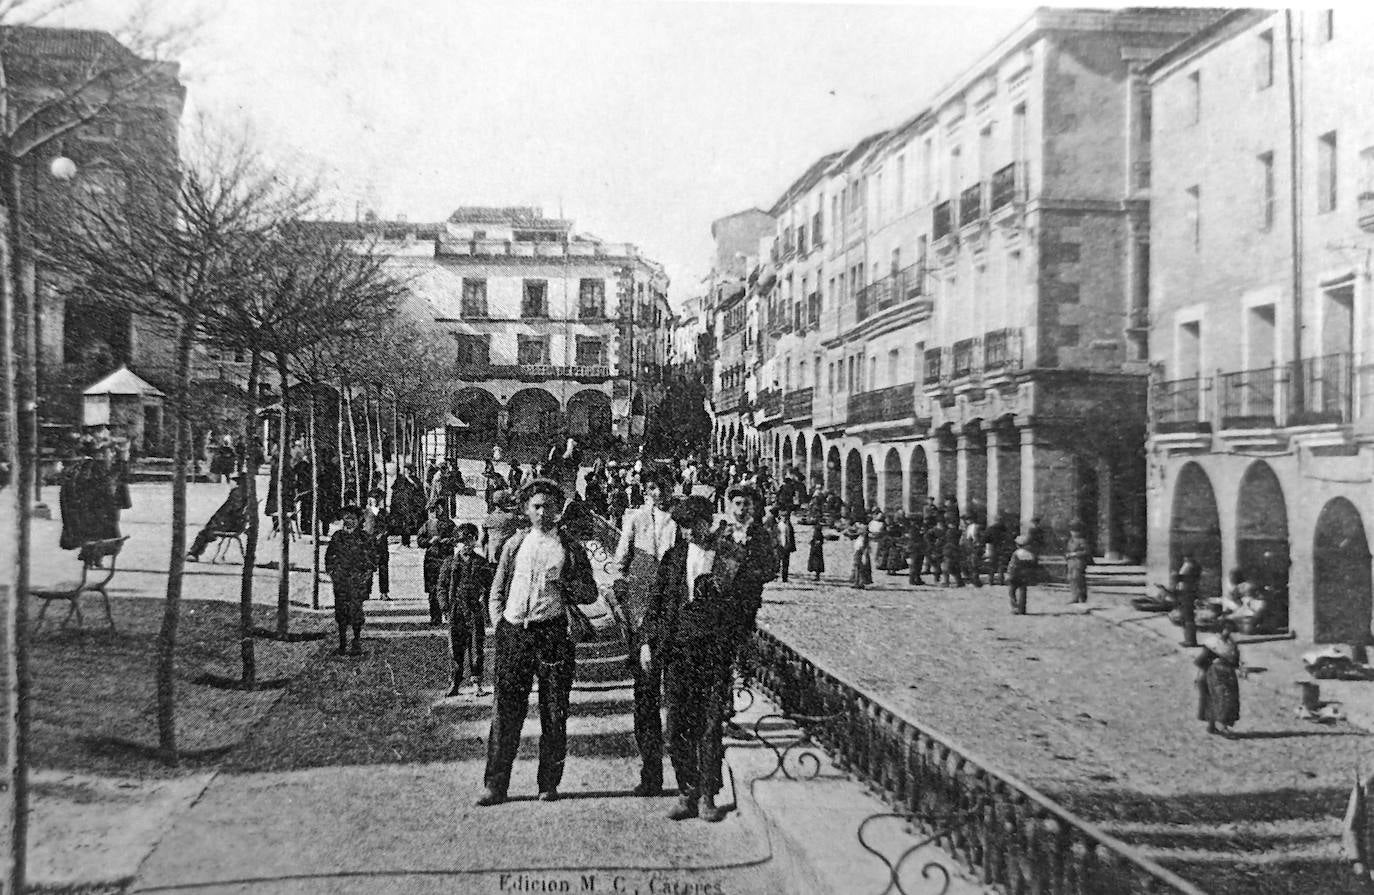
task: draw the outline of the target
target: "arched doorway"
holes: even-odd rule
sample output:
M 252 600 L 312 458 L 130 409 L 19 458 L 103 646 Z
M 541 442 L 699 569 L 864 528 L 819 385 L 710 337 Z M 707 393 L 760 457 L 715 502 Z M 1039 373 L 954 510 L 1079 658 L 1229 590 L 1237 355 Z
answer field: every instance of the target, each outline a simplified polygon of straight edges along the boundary
M 838 447 L 832 445 L 827 453 L 825 463 L 825 477 L 824 488 L 829 493 L 841 494 L 841 455 Z
M 788 469 L 792 465 L 793 455 L 793 448 L 791 438 L 786 438 L 782 440 L 781 455 L 781 463 L 779 471 L 780 475 Z
M 1191 553 L 1203 569 L 1199 592 L 1201 597 L 1217 598 L 1222 592 L 1222 545 L 1218 510 L 1213 489 L 1207 475 L 1197 463 L 1189 462 L 1181 470 L 1175 483 L 1170 532 L 1170 574 L 1180 567 L 1184 553 Z
M 543 389 L 527 388 L 515 393 L 508 402 L 509 428 L 512 437 L 528 440 L 535 438 L 553 437 L 561 434 L 562 424 L 559 400 Z
M 593 390 L 583 390 L 575 394 L 569 399 L 567 411 L 567 424 L 569 433 L 580 440 L 584 446 L 592 448 L 604 448 L 610 445 L 613 437 L 612 422 L 612 411 L 610 399 L 605 393 Z
M 868 456 L 864 462 L 864 501 L 867 508 L 878 507 L 878 478 L 872 457 Z
M 885 457 L 883 480 L 884 491 L 883 504 L 884 511 L 890 514 L 898 513 L 903 511 L 903 488 L 902 465 L 898 451 L 894 448 L 890 448 Z
M 808 457 L 805 437 L 803 433 L 798 433 L 796 439 L 796 444 L 794 454 L 794 464 L 802 474 L 802 482 L 806 483 L 807 465 L 807 461 Z
M 864 505 L 863 480 L 863 459 L 857 449 L 851 449 L 845 458 L 844 471 L 844 491 L 842 497 L 853 518 L 853 513 L 862 513 Z
M 1255 461 L 1247 470 L 1241 482 L 1237 506 L 1236 564 L 1267 597 L 1266 624 L 1283 629 L 1288 627 L 1288 590 L 1290 559 L 1289 536 L 1285 498 L 1277 476 L 1265 461 Z
M 1370 554 L 1362 520 L 1356 508 L 1345 498 L 1335 498 L 1323 507 L 1316 524 L 1313 550 L 1314 618 L 1313 641 L 1319 643 L 1367 644 L 1370 640 L 1371 616 L 1374 612 L 1374 599 L 1371 595 Z
M 812 489 L 819 488 L 824 488 L 825 477 L 823 468 L 824 464 L 823 445 L 819 435 L 814 435 L 812 441 L 810 455 L 808 484 Z
M 488 456 L 492 445 L 504 436 L 499 426 L 501 411 L 500 403 L 494 395 L 482 388 L 471 386 L 462 389 L 455 395 L 452 406 L 453 415 L 463 423 L 465 427 L 450 426 L 446 429 L 445 450 L 449 455 L 475 457 Z
M 913 450 L 910 461 L 909 496 L 909 503 L 910 511 L 914 513 L 920 513 L 927 504 L 929 493 L 928 463 L 925 451 L 922 447 L 916 446 Z

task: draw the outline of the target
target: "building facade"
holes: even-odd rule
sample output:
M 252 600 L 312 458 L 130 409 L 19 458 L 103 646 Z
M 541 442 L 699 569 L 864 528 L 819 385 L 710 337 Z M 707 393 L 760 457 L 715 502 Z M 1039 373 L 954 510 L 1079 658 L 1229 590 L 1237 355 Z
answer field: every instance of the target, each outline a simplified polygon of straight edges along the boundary
M 1217 16 L 1209 11 L 1040 9 L 905 122 L 819 161 L 778 201 L 775 246 L 776 278 L 764 298 L 773 369 L 763 378 L 777 383 L 777 415 L 759 418 L 766 457 L 801 470 L 855 508 L 917 509 L 929 499 L 954 500 L 977 516 L 1036 519 L 1060 537 L 1078 520 L 1099 555 L 1143 555 L 1145 515 L 1143 455 L 1147 359 L 1142 335 L 1148 206 L 1144 180 L 1149 159 L 1142 65 Z
M 1216 596 L 1228 570 L 1237 569 L 1270 590 L 1278 622 L 1308 641 L 1366 644 L 1371 632 L 1371 574 L 1366 522 L 1374 513 L 1374 392 L 1371 375 L 1371 252 L 1374 248 L 1374 117 L 1363 98 L 1374 85 L 1374 63 L 1363 50 L 1374 15 L 1353 7 L 1333 11 L 1236 10 L 1154 62 L 1148 71 L 1153 107 L 1149 347 L 1153 367 L 1148 454 L 1149 571 L 1162 582 L 1189 552 L 1203 565 L 1203 593 Z
M 447 428 L 445 450 L 454 455 L 485 456 L 498 443 L 513 457 L 530 460 L 569 433 L 593 449 L 637 442 L 643 436 L 646 414 L 657 401 L 670 350 L 668 279 L 661 266 L 629 243 L 610 243 L 574 232 L 571 221 L 545 218 L 539 209 L 526 207 L 460 207 L 444 222 L 369 221 L 350 226 L 388 259 L 387 266 L 408 283 L 418 314 L 453 339 L 453 398 L 450 410 L 462 425 Z
M 774 220 L 770 214 L 755 207 L 717 219 L 712 224 L 711 231 L 715 247 L 707 293 L 702 303 L 702 312 L 710 338 L 712 429 L 721 444 L 728 444 L 731 454 L 745 452 L 750 444 L 758 450 L 752 421 L 755 391 L 753 377 L 757 348 L 757 331 L 749 328 L 753 284 L 757 279 L 757 254 L 760 240 L 774 229 Z

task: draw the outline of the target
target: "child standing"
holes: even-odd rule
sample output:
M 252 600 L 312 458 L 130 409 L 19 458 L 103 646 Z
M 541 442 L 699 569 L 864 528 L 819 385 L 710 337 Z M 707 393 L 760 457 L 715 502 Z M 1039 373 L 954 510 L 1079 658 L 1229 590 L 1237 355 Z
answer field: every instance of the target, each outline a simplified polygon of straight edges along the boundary
M 385 505 L 385 492 L 381 489 L 373 489 L 369 495 L 367 508 L 364 512 L 363 531 L 373 539 L 380 599 L 386 601 L 390 600 L 389 591 L 389 546 L 388 537 L 390 525 L 390 515 Z
M 790 509 L 781 508 L 777 525 L 780 580 L 786 584 L 789 578 L 791 554 L 796 551 L 796 536 Z
M 443 611 L 449 615 L 451 653 L 453 662 L 452 686 L 446 696 L 456 696 L 469 673 L 476 683 L 476 695 L 482 695 L 486 614 L 485 606 L 495 568 L 475 548 L 478 538 L 478 528 L 470 523 L 464 523 L 456 528 L 452 556 L 445 560 L 440 570 L 438 587 Z
M 813 530 L 809 548 L 807 571 L 813 573 L 815 581 L 819 581 L 821 574 L 825 571 L 824 550 L 825 543 L 823 526 L 820 515 L 816 515 L 813 525 Z
M 334 609 L 339 641 L 338 654 L 361 655 L 360 632 L 364 622 L 363 602 L 370 596 L 372 574 L 376 566 L 375 548 L 371 538 L 360 529 L 362 512 L 355 504 L 342 508 L 342 529 L 331 535 L 324 559 L 326 570 L 331 579 L 334 593 Z M 346 633 L 351 626 L 353 636 L 352 645 L 346 651 Z
M 870 553 L 870 536 L 868 526 L 860 522 L 853 533 L 854 539 L 854 548 L 853 563 L 851 575 L 851 585 L 859 589 L 863 589 L 873 583 L 872 568 Z
M 418 532 L 417 545 L 425 551 L 423 563 L 423 582 L 429 605 L 430 624 L 436 626 L 443 624 L 442 611 L 438 598 L 438 587 L 439 573 L 445 559 L 450 557 L 453 545 L 454 525 L 443 502 L 430 506 L 428 519 Z
M 1011 607 L 1013 614 L 1026 614 L 1027 590 L 1038 570 L 1038 558 L 1030 548 L 1031 539 L 1024 534 L 1016 538 L 1016 548 L 1013 552 L 1007 566 L 1006 577 Z

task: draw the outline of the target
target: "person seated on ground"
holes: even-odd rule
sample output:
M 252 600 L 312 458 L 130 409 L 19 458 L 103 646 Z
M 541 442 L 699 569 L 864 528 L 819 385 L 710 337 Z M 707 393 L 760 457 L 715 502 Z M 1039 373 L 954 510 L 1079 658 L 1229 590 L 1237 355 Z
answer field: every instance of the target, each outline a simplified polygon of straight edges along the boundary
M 1250 624 L 1257 624 L 1266 606 L 1266 602 L 1258 588 L 1254 583 L 1247 580 L 1243 570 L 1236 568 L 1229 573 L 1230 586 L 1220 599 L 1220 616 L 1242 624 L 1244 619 L 1255 619 Z
M 187 561 L 195 562 L 218 533 L 225 532 L 239 534 L 247 529 L 247 498 L 246 477 L 241 473 L 232 477 L 233 486 L 225 500 L 212 515 L 205 526 L 196 536 L 186 555 Z

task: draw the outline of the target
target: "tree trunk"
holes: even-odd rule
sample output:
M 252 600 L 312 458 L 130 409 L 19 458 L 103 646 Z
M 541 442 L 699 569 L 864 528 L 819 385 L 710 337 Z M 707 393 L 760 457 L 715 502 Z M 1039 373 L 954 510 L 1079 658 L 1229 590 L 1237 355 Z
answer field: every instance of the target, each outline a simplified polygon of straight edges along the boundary
M 342 380 L 337 383 L 337 408 L 336 419 L 337 455 L 339 471 L 340 497 L 342 502 L 347 491 L 346 461 L 344 437 L 344 421 L 345 407 Z
M 364 502 L 370 494 L 372 487 L 374 464 L 377 454 L 373 434 L 373 430 L 371 390 L 369 384 L 363 383 L 363 410 L 365 434 L 365 441 L 368 456 L 365 464 L 366 476 L 366 482 L 363 492 Z
M 290 565 L 290 514 L 295 512 L 296 506 L 295 496 L 297 488 L 294 480 L 290 480 L 290 495 L 287 488 L 290 465 L 288 432 L 289 417 L 288 360 L 285 352 L 277 352 L 276 358 L 281 390 L 281 408 L 278 437 L 278 507 L 281 541 L 280 546 L 276 622 L 277 637 L 285 638 L 288 632 L 290 587 L 289 583 Z
M 247 518 L 240 589 L 240 647 L 242 667 L 241 682 L 245 689 L 250 688 L 256 683 L 256 670 L 252 604 L 256 551 L 259 529 L 256 487 L 256 471 L 255 454 L 258 384 L 260 376 L 261 353 L 256 349 L 251 351 L 248 378 L 248 407 L 245 413 L 244 426 L 246 453 L 244 469 L 245 503 Z M 280 479 L 278 494 L 280 500 Z
M 344 392 L 347 411 L 354 472 L 355 496 L 355 501 L 360 507 L 363 502 L 362 479 L 362 472 L 359 457 L 359 447 L 351 393 L 351 386 L 345 384 Z
M 312 461 L 312 494 L 316 497 L 312 502 L 311 526 L 312 534 L 312 581 L 311 604 L 312 610 L 319 610 L 320 577 L 319 520 L 319 455 L 317 439 L 315 396 L 313 388 L 308 413 L 309 445 Z
M 3 458 L 17 476 L 2 493 L 11 504 L 6 515 L 13 529 L 0 532 L 4 542 L 13 546 L 4 560 L 0 587 L 5 593 L 4 611 L 5 707 L 5 778 L 0 784 L 5 793 L 4 825 L 7 845 L 3 879 L 4 891 L 18 893 L 25 891 L 28 814 L 29 713 L 27 643 L 28 630 L 26 602 L 16 596 L 26 591 L 30 552 L 29 490 L 22 486 L 17 474 L 22 467 L 20 444 L 19 381 L 20 354 L 17 337 L 23 315 L 10 262 L 10 218 L 7 206 L 0 205 L 0 408 L 0 419 L 3 423 Z
M 198 320 L 195 312 L 189 312 L 180 321 L 176 349 L 176 385 L 174 397 L 174 436 L 170 559 L 163 616 L 157 640 L 156 691 L 159 750 L 169 764 L 176 765 L 178 761 L 175 724 L 175 652 L 186 550 L 187 486 L 187 467 L 192 451 L 192 427 L 188 418 L 192 360 L 191 355 Z

